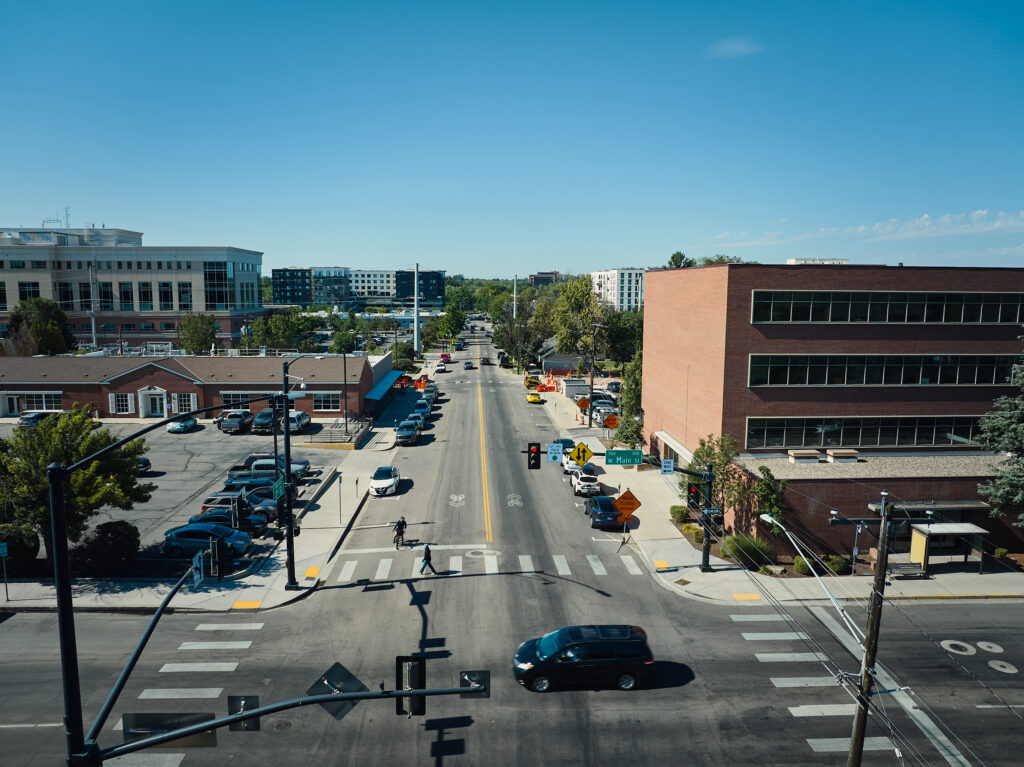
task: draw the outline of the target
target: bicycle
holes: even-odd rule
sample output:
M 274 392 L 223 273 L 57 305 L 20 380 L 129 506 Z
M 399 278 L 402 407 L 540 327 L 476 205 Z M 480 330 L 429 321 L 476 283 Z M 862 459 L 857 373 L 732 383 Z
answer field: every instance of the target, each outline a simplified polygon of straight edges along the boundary
M 405 541 L 404 535 L 404 531 L 396 531 L 393 538 L 395 545 L 396 550 L 400 549 L 404 545 Z

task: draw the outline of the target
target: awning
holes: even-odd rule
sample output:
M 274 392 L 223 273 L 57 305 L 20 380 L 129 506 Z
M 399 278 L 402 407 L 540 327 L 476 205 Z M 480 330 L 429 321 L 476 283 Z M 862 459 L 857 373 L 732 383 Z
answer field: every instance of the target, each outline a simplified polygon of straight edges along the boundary
M 687 449 L 679 442 L 672 437 L 667 433 L 663 431 L 657 431 L 654 435 L 660 442 L 667 445 L 671 448 L 682 458 L 684 458 L 688 461 L 692 460 L 693 456 L 692 452 Z
M 386 374 L 373 388 L 365 397 L 366 400 L 381 400 L 399 378 L 403 375 L 402 371 L 392 370 Z
M 988 533 L 985 529 L 970 523 L 934 523 L 930 525 L 926 524 L 916 524 L 912 525 L 913 529 L 927 536 L 952 535 L 962 536 L 969 535 L 984 535 Z

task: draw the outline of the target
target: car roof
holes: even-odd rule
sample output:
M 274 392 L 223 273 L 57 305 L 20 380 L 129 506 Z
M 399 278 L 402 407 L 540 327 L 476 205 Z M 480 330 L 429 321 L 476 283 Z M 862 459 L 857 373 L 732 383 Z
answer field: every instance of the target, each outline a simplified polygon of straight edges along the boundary
M 646 631 L 640 627 L 628 625 L 579 625 L 565 627 L 562 631 L 565 637 L 573 641 L 604 640 L 629 640 L 638 641 L 647 639 Z
M 618 513 L 613 504 L 614 502 L 614 498 L 607 496 L 594 496 L 589 499 L 601 512 L 613 512 Z

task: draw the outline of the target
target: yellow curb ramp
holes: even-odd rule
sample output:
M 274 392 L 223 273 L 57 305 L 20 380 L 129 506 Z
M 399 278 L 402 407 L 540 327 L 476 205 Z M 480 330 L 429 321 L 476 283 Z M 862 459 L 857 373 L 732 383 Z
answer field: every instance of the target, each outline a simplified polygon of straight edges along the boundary
M 262 605 L 262 601 L 237 601 L 232 605 L 232 609 L 245 610 L 257 610 Z

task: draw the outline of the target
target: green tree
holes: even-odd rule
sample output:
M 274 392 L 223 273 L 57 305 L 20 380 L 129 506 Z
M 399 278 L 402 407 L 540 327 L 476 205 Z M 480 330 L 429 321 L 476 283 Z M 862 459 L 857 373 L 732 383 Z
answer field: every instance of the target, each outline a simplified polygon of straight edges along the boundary
M 333 335 L 332 343 L 329 351 L 334 354 L 350 354 L 355 350 L 356 344 L 355 335 L 347 331 L 338 332 Z
M 619 397 L 620 420 L 615 433 L 616 439 L 635 448 L 643 443 L 643 432 L 641 398 L 642 390 L 642 351 L 637 351 L 623 370 L 621 391 Z
M 457 338 L 464 327 L 467 315 L 464 311 L 453 306 L 446 306 L 445 313 L 439 320 L 439 328 L 442 338 Z
M 1020 390 L 1020 394 L 1002 396 L 995 400 L 993 410 L 981 417 L 976 441 L 983 447 L 1005 455 L 1000 464 L 998 473 L 994 478 L 979 485 L 979 491 L 992 505 L 991 515 L 998 517 L 1014 515 L 1013 526 L 1024 527 L 1024 364 L 1015 364 L 1009 381 Z
M 607 354 L 616 364 L 621 364 L 631 359 L 642 348 L 643 336 L 643 307 L 634 311 L 613 311 L 608 313 L 604 322 L 606 326 L 603 334 L 606 340 Z
M 727 256 L 723 254 L 717 254 L 711 257 L 702 257 L 699 262 L 699 265 L 703 266 L 728 264 L 757 263 L 755 262 L 744 262 L 741 258 L 733 256 Z
M 254 348 L 263 347 L 274 349 L 295 349 L 301 352 L 316 352 L 320 350 L 315 334 L 321 323 L 320 317 L 313 315 L 305 315 L 296 307 L 287 311 L 275 312 L 269 318 L 261 317 L 254 321 L 246 345 Z
M 745 506 L 750 495 L 746 480 L 746 472 L 733 462 L 739 453 L 737 440 L 727 433 L 718 438 L 711 434 L 699 440 L 699 444 L 687 468 L 696 472 L 704 472 L 708 463 L 712 465 L 715 477 L 709 502 L 711 508 L 725 509 Z M 692 481 L 686 474 L 680 478 L 680 487 L 685 491 L 686 485 Z
M 17 350 L 21 353 L 51 355 L 64 353 L 75 348 L 74 334 L 69 326 L 66 314 L 54 300 L 40 298 L 31 298 L 20 301 L 10 312 L 8 323 L 8 333 L 13 338 L 31 339 L 31 349 Z M 24 328 L 28 333 L 19 333 Z
M 49 417 L 32 429 L 16 429 L 12 437 L 0 440 L 0 497 L 7 499 L 13 511 L 13 523 L 33 527 L 43 539 L 48 560 L 52 562 L 52 543 L 46 467 L 52 463 L 69 466 L 118 441 L 116 437 L 87 415 L 84 409 L 78 409 Z M 136 461 L 146 451 L 145 440 L 139 438 L 106 455 L 71 475 L 65 485 L 65 502 L 69 541 L 77 542 L 87 527 L 88 520 L 106 505 L 130 511 L 136 503 L 148 501 L 157 486 L 139 482 Z
M 467 313 L 474 309 L 475 301 L 474 291 L 464 284 L 454 284 L 445 286 L 445 305 L 449 308 L 453 307 Z
M 272 278 L 267 276 L 261 276 L 259 283 L 260 298 L 262 304 L 272 304 L 273 302 Z
M 677 251 L 671 255 L 665 268 L 688 268 L 696 265 L 696 261 L 694 259 L 687 257 L 682 251 Z
M 559 353 L 580 354 L 589 358 L 594 341 L 595 325 L 604 315 L 596 295 L 593 291 L 589 274 L 568 280 L 561 286 L 554 310 L 555 320 L 558 328 L 556 333 L 557 345 Z
M 750 493 L 756 504 L 755 513 L 769 515 L 776 522 L 771 525 L 771 531 L 773 535 L 779 535 L 783 532 L 780 525 L 791 508 L 785 499 L 785 492 L 787 485 L 787 480 L 776 479 L 768 466 L 758 466 L 760 477 L 754 481 Z
M 179 346 L 189 354 L 198 354 L 206 351 L 216 344 L 216 332 L 214 316 L 210 314 L 187 312 L 180 322 L 178 337 Z

